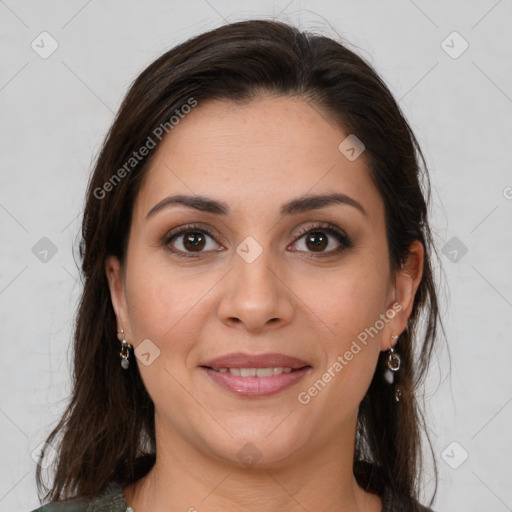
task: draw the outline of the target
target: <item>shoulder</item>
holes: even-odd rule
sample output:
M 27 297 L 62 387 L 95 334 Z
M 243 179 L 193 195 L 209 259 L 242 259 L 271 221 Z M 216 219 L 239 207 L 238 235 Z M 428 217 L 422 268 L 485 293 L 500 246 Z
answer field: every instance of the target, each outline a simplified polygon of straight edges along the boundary
M 36 509 L 30 512 L 126 512 L 128 508 L 125 499 L 122 487 L 119 483 L 113 481 L 108 484 L 102 492 L 92 499 L 77 498 L 56 502 L 47 503 Z
M 88 507 L 88 502 L 77 503 L 79 502 L 71 503 L 70 500 L 59 502 L 52 502 L 44 505 L 30 512 L 86 512 Z

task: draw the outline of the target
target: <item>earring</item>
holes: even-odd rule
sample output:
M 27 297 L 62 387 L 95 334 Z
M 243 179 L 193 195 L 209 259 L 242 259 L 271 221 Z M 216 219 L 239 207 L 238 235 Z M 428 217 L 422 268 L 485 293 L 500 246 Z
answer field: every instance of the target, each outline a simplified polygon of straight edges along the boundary
M 121 330 L 117 330 L 118 336 L 118 340 L 119 338 L 119 333 L 122 337 L 121 342 L 121 351 L 119 354 L 121 358 L 121 365 L 124 370 L 128 369 L 129 365 L 129 349 L 133 347 L 126 341 L 124 331 L 123 329 L 119 329 Z
M 393 384 L 394 380 L 394 374 L 399 371 L 401 365 L 401 361 L 400 356 L 396 352 L 393 346 L 391 346 L 388 352 L 388 358 L 386 363 L 387 369 L 385 377 L 389 384 Z M 400 389 L 396 386 L 395 388 L 394 397 L 397 402 L 399 401 L 402 395 Z M 392 339 L 396 341 L 398 339 L 399 335 L 391 335 Z

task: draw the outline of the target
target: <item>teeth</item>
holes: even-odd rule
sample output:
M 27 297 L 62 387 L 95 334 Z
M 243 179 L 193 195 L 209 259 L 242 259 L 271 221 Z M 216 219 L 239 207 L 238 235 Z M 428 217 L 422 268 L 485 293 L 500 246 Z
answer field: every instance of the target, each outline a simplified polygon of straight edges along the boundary
M 266 368 L 220 368 L 215 370 L 222 373 L 226 373 L 228 372 L 233 375 L 245 377 L 270 377 L 275 375 L 279 375 L 283 373 L 290 373 L 292 370 L 292 368 L 286 367 L 270 367 Z

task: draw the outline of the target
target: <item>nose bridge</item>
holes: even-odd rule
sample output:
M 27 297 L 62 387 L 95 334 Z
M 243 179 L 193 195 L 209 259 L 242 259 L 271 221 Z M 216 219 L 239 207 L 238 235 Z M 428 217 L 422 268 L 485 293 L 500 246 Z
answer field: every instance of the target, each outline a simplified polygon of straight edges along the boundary
M 293 313 L 293 306 L 290 295 L 278 274 L 277 270 L 278 266 L 269 247 L 260 245 L 254 237 L 247 237 L 237 247 L 232 259 L 232 268 L 228 275 L 228 284 L 222 297 L 219 312 L 222 321 L 231 323 L 235 322 L 244 324 L 247 329 L 254 330 L 261 330 L 268 324 L 283 324 L 289 322 Z

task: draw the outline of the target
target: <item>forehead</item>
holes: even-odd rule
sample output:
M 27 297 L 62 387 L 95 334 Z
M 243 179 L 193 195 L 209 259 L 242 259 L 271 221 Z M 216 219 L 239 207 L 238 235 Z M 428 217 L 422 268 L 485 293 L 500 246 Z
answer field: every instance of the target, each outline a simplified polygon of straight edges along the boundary
M 153 205 L 171 193 L 182 193 L 209 196 L 232 204 L 235 211 L 238 206 L 268 207 L 272 203 L 276 208 L 290 198 L 312 193 L 328 193 L 336 191 L 356 197 L 378 216 L 382 204 L 380 197 L 369 175 L 364 153 L 354 160 L 349 160 L 338 147 L 349 136 L 319 107 L 298 97 L 279 97 L 263 96 L 242 105 L 229 101 L 211 100 L 201 103 L 179 121 L 162 141 L 137 197 L 136 209 L 146 214 Z

